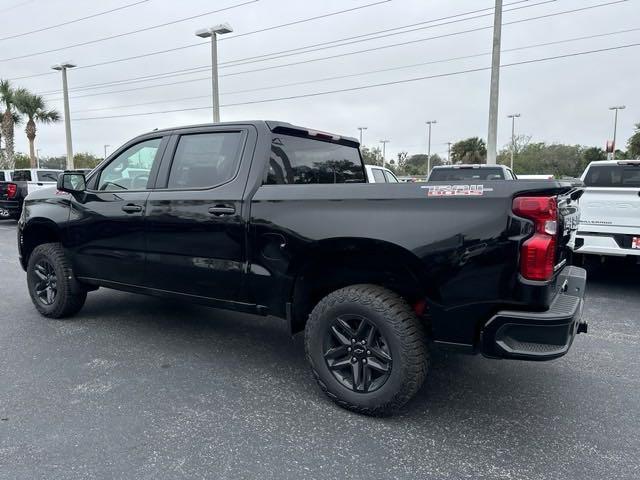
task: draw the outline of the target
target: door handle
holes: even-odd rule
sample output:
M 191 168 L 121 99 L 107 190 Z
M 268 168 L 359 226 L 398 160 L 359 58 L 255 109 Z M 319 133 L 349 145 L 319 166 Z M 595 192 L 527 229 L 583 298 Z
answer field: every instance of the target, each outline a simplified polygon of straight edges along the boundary
M 138 205 L 131 204 L 127 204 L 122 207 L 122 211 L 126 212 L 127 213 L 135 213 L 142 212 L 143 209 L 142 206 Z
M 231 215 L 235 214 L 236 210 L 234 205 L 227 204 L 214 205 L 216 206 L 208 208 L 208 213 L 215 216 L 224 216 Z

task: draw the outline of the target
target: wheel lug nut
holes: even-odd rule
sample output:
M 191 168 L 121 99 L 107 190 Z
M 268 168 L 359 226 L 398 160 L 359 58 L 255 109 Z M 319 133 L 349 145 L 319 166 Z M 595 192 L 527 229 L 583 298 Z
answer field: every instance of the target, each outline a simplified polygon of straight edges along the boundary
M 366 340 L 362 340 L 361 344 L 364 345 L 366 344 Z
M 347 351 L 348 349 L 348 352 L 351 352 L 352 348 L 351 350 L 351 347 L 348 347 Z
M 352 344 L 357 342 L 356 341 L 356 340 L 352 338 L 351 341 Z
M 367 363 L 367 359 L 365 359 L 367 358 L 363 359 L 363 363 Z
M 357 361 L 356 357 L 352 357 L 352 362 L 356 362 Z
M 367 355 L 370 355 L 371 353 L 371 351 L 369 350 L 367 350 Z

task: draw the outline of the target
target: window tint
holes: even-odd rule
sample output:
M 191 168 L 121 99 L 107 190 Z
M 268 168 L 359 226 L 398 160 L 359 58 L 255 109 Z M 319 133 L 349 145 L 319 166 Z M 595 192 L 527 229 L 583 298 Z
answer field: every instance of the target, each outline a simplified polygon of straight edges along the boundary
M 58 177 L 61 172 L 55 171 L 48 171 L 45 170 L 41 171 L 36 171 L 37 175 L 38 181 L 43 182 L 57 182 Z
M 130 147 L 121 153 L 102 170 L 98 184 L 98 190 L 107 191 L 134 190 L 145 190 L 148 186 L 149 176 L 157 156 L 157 154 L 162 138 L 158 138 L 144 141 Z
M 305 138 L 283 135 L 273 137 L 266 184 L 322 184 L 345 183 L 365 183 L 364 171 L 358 148 Z
M 32 179 L 30 170 L 17 170 L 13 172 L 12 179 L 14 181 L 31 181 Z
M 605 165 L 601 166 L 591 166 L 585 178 L 584 182 L 586 186 L 599 187 L 631 187 L 636 188 L 640 187 L 640 165 L 636 166 L 628 165 L 629 166 L 619 165 Z
M 385 177 L 383 171 L 380 169 L 374 168 L 371 170 L 374 178 L 375 183 L 386 183 Z
M 180 139 L 175 154 L 169 177 L 168 188 L 201 188 L 217 186 L 234 178 L 239 163 L 242 132 L 218 132 L 201 134 L 183 135 Z
M 384 174 L 387 182 L 390 183 L 398 183 L 398 181 L 394 174 L 390 172 L 386 171 L 384 171 Z
M 433 169 L 429 181 L 448 181 L 471 180 L 499 180 L 504 179 L 503 170 L 499 168 L 455 168 L 450 169 Z
M 0 181 L 5 181 L 5 172 L 1 171 L 0 172 Z

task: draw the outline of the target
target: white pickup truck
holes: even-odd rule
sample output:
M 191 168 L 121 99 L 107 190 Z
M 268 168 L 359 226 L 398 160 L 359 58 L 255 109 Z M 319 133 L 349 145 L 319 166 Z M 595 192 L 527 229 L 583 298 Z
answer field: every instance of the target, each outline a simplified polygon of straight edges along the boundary
M 589 164 L 581 178 L 587 188 L 580 200 L 581 217 L 577 234 L 575 248 L 575 253 L 603 256 L 637 256 L 640 261 L 640 160 L 630 161 L 619 161 L 611 160 L 593 162 Z
M 38 190 L 51 187 L 56 186 L 58 176 L 63 170 L 43 169 L 22 169 L 11 171 L 1 171 L 0 190 L 0 218 L 19 218 L 21 213 L 24 199 L 28 194 Z

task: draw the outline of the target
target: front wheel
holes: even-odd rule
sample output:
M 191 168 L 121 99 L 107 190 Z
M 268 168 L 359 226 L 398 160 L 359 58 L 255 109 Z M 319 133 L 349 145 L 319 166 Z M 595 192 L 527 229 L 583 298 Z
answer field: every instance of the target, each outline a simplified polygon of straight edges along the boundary
M 323 391 L 340 406 L 361 413 L 373 415 L 385 415 L 397 410 L 414 396 L 421 386 L 426 375 L 428 356 L 424 327 L 406 301 L 395 293 L 376 285 L 354 285 L 333 292 L 320 301 L 311 313 L 305 329 L 305 341 L 306 353 L 316 379 Z
M 27 270 L 27 281 L 30 296 L 35 307 L 43 316 L 51 318 L 62 318 L 74 315 L 81 309 L 85 302 L 87 294 L 86 290 L 77 285 L 69 262 L 64 253 L 63 247 L 57 243 L 49 243 L 37 246 L 30 255 Z

